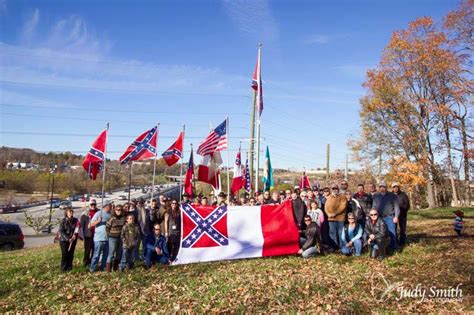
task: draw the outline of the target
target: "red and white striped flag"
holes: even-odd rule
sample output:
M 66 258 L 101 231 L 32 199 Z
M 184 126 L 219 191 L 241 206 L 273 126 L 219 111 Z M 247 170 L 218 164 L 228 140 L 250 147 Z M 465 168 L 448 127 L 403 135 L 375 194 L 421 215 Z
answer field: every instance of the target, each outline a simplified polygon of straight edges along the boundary
M 227 135 L 228 117 L 226 120 L 210 132 L 208 136 L 202 141 L 197 150 L 197 154 L 202 156 L 211 155 L 216 152 L 227 149 L 227 141 L 228 143 Z
M 236 196 L 241 188 L 243 188 L 242 168 L 241 165 L 241 153 L 239 148 L 239 152 L 237 154 L 235 163 L 234 167 L 234 171 L 231 188 L 232 192 L 233 195 Z

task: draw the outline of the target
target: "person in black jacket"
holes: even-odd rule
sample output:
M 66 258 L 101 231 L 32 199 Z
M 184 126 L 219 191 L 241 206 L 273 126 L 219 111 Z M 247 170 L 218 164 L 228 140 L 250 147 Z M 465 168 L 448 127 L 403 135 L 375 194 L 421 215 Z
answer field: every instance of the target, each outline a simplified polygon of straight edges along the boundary
M 60 246 L 62 254 L 61 261 L 61 271 L 65 272 L 72 270 L 75 247 L 77 242 L 77 236 L 79 231 L 80 225 L 79 220 L 73 216 L 74 212 L 71 208 L 67 208 L 65 211 L 63 220 L 61 222 L 59 227 L 60 241 Z
M 302 245 L 298 253 L 302 255 L 303 258 L 307 258 L 315 255 L 322 252 L 322 248 L 321 237 L 319 227 L 316 222 L 312 222 L 312 218 L 308 215 L 304 215 L 304 223 L 306 226 L 304 233 L 305 238 L 301 238 Z
M 406 240 L 407 214 L 410 208 L 410 201 L 407 194 L 400 189 L 400 183 L 393 183 L 392 185 L 393 193 L 397 196 L 400 212 L 398 224 L 399 230 L 398 236 L 399 236 L 398 240 L 398 244 L 401 246 L 405 244 Z
M 380 218 L 377 209 L 371 209 L 369 213 L 369 220 L 366 222 L 365 231 L 367 238 L 367 243 L 369 247 L 370 251 L 370 256 L 373 258 L 384 259 L 385 252 L 389 241 L 389 236 L 387 227 L 384 221 Z
M 353 196 L 354 199 L 357 200 L 360 206 L 362 211 L 361 216 L 356 216 L 358 223 L 365 227 L 365 222 L 366 222 L 369 215 L 370 209 L 372 209 L 372 195 L 369 193 L 365 193 L 365 188 L 363 184 L 358 184 L 357 191 Z
M 307 209 L 306 205 L 296 192 L 293 192 L 291 196 L 292 198 L 292 203 L 293 213 L 296 226 L 297 225 L 300 232 L 301 236 L 306 228 L 304 220 L 304 218 L 307 213 Z

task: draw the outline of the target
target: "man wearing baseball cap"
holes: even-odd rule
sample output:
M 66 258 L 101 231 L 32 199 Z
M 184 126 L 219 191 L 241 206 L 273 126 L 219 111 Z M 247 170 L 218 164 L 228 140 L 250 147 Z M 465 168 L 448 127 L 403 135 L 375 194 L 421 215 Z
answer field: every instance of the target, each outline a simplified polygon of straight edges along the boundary
M 392 189 L 393 193 L 397 196 L 400 209 L 400 213 L 398 226 L 399 228 L 398 243 L 401 247 L 405 244 L 406 238 L 407 216 L 407 214 L 410 208 L 410 201 L 407 194 L 400 189 L 400 184 L 396 182 L 392 183 Z
M 398 249 L 397 238 L 397 224 L 399 221 L 400 209 L 397 196 L 392 192 L 387 191 L 387 186 L 385 181 L 379 181 L 379 192 L 376 193 L 373 198 L 373 208 L 377 210 L 380 218 L 384 221 L 387 226 L 389 232 L 390 240 L 390 248 L 393 252 Z
M 112 203 L 109 201 L 104 201 L 103 209 L 97 212 L 90 221 L 89 226 L 95 228 L 94 239 L 94 254 L 89 268 L 90 272 L 95 272 L 98 264 L 99 266 L 99 270 L 103 271 L 105 270 L 108 253 L 108 236 L 106 232 L 106 224 L 111 216 L 110 211 L 111 213 Z M 101 258 L 100 265 L 99 262 L 100 256 Z

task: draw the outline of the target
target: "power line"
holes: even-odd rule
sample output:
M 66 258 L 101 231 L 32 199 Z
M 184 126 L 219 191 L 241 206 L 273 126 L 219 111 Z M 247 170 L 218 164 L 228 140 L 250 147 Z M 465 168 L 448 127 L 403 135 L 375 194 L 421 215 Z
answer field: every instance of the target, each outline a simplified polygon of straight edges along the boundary
M 69 133 L 57 133 L 39 132 L 35 132 L 13 131 L 6 131 L 0 130 L 0 134 L 24 135 L 47 136 L 60 136 L 83 137 L 96 137 L 98 134 L 91 134 Z M 107 137 L 116 138 L 132 138 L 138 135 L 116 135 L 112 134 Z M 172 139 L 176 139 L 176 135 L 168 136 L 160 135 L 159 138 Z M 197 137 L 199 136 L 186 136 L 186 138 L 191 139 L 204 139 L 206 136 Z M 240 139 L 240 137 L 227 137 L 233 139 Z
M 91 121 L 104 122 L 104 119 L 82 118 L 73 117 L 55 116 L 48 115 L 28 114 L 6 113 L 2 112 L 2 116 L 8 115 L 9 116 L 31 117 L 40 118 L 63 119 L 68 120 Z M 109 122 L 127 123 L 131 123 L 150 124 L 150 122 L 143 121 L 139 121 L 121 120 L 108 119 Z M 207 127 L 210 125 L 206 124 L 186 124 L 186 126 L 192 126 Z M 160 123 L 160 125 L 167 125 L 174 126 L 177 124 L 173 123 Z M 241 129 L 247 129 L 246 127 L 232 126 L 232 128 Z
M 134 90 L 130 89 L 110 88 L 87 86 L 50 83 L 24 82 L 20 82 L 1 79 L 0 78 L 0 82 L 16 85 L 24 85 L 42 87 L 56 87 L 72 89 L 85 89 L 103 91 L 117 92 L 134 93 L 146 93 L 166 95 L 174 95 L 197 96 L 207 96 L 230 97 L 235 97 L 250 98 L 250 96 L 241 94 L 225 94 L 213 93 L 191 92 L 174 92 L 164 91 L 153 89 L 138 89 Z
M 162 111 L 151 111 L 131 110 L 109 109 L 100 109 L 93 107 L 59 107 L 44 105 L 39 104 L 39 105 L 10 104 L 9 104 L 1 103 L 0 106 L 17 107 L 39 108 L 43 108 L 59 110 L 68 110 L 83 111 L 94 112 L 92 111 L 101 112 L 108 112 L 131 113 L 135 113 L 158 114 L 169 114 L 180 115 L 178 114 L 187 115 L 246 115 L 250 115 L 247 113 L 238 112 L 232 113 L 212 112 L 208 113 L 200 112 L 184 112 Z

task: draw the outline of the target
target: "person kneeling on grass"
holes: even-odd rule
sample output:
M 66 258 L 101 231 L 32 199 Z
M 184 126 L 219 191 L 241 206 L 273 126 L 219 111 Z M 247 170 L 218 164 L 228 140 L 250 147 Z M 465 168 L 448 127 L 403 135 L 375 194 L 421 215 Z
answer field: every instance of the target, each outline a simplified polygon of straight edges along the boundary
M 154 224 L 153 234 L 149 235 L 146 240 L 146 248 L 147 250 L 145 260 L 145 267 L 150 268 L 154 263 L 158 262 L 163 265 L 169 264 L 169 256 L 166 239 L 161 233 L 161 229 L 160 224 Z
M 304 219 L 304 223 L 306 224 L 306 228 L 304 232 L 305 237 L 300 238 L 302 245 L 301 249 L 298 252 L 298 254 L 301 254 L 303 258 L 307 258 L 313 256 L 315 256 L 318 252 L 322 254 L 322 248 L 320 232 L 319 227 L 316 222 L 312 222 L 311 216 L 305 214 Z
M 367 241 L 370 251 L 370 256 L 373 258 L 377 258 L 380 260 L 384 259 L 385 252 L 390 239 L 387 226 L 383 220 L 378 216 L 378 211 L 375 209 L 371 209 L 369 213 L 369 220 L 365 226 L 365 232 L 367 236 Z
M 362 238 L 363 230 L 361 225 L 356 222 L 354 213 L 349 212 L 347 216 L 348 223 L 343 229 L 341 237 L 341 242 L 342 246 L 341 250 L 342 254 L 349 256 L 355 252 L 355 256 L 360 256 L 362 249 Z
M 126 218 L 126 223 L 123 227 L 121 232 L 122 250 L 122 255 L 119 266 L 119 269 L 122 273 L 127 265 L 129 269 L 132 269 L 134 265 L 135 255 L 136 249 L 139 244 L 140 237 L 140 233 L 138 227 L 134 224 L 135 216 L 132 214 L 128 214 Z

